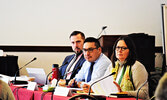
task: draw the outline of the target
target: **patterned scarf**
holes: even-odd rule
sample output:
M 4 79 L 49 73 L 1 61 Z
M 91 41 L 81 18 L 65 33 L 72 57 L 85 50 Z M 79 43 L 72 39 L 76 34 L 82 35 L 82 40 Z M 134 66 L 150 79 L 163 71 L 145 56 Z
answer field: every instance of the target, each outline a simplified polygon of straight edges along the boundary
M 134 86 L 133 82 L 132 77 L 131 67 L 128 65 L 126 66 L 121 66 L 123 67 L 121 75 L 119 80 L 118 83 L 119 84 L 122 91 L 130 91 L 134 90 Z M 118 61 L 116 61 L 115 67 L 114 69 L 113 67 L 111 72 L 115 72 L 117 73 L 114 75 L 113 75 L 115 82 L 118 74 L 118 71 L 120 67 L 120 65 Z

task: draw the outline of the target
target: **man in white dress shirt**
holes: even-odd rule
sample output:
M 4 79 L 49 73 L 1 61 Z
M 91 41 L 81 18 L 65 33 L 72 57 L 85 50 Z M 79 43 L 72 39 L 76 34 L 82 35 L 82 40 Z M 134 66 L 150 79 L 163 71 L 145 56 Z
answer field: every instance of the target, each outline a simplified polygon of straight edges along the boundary
M 74 85 L 73 84 L 73 83 L 77 83 L 77 86 L 80 87 L 81 85 L 82 84 L 87 83 L 89 84 L 95 80 L 98 79 L 103 76 L 107 68 L 111 63 L 110 59 L 102 53 L 102 49 L 98 40 L 92 37 L 87 37 L 89 38 L 86 38 L 84 42 L 83 49 L 84 57 L 86 60 L 82 66 L 81 70 L 78 73 L 74 78 L 75 79 L 70 80 L 69 85 L 70 86 Z M 92 62 L 93 64 L 91 67 Z

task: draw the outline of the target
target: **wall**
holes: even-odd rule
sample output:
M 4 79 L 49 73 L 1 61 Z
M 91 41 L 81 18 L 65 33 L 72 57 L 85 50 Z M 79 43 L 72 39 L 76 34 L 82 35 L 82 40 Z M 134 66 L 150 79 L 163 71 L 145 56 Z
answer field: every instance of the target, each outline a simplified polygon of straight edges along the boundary
M 161 4 L 166 3 L 167 5 L 167 0 L 0 0 L 0 33 L 2 38 L 0 40 L 0 45 L 25 45 L 57 46 L 65 46 L 70 45 L 69 38 L 69 34 L 74 30 L 80 30 L 84 32 L 87 37 L 92 36 L 97 37 L 101 30 L 102 26 L 107 26 L 107 29 L 101 34 L 107 34 L 111 35 L 135 33 L 139 33 L 140 32 L 156 36 L 156 46 L 162 46 L 162 41 L 161 18 Z M 32 52 L 5 52 L 6 54 L 19 56 L 18 62 L 20 67 L 32 59 L 36 56 L 38 60 L 27 66 L 28 67 L 41 67 L 45 69 L 47 74 L 51 69 L 51 64 L 56 63 L 61 64 L 65 56 L 72 53 L 62 53 Z M 22 75 L 26 74 L 25 68 L 21 72 Z
M 90 0 L 58 0 L 0 0 L 0 32 L 1 34 L 0 45 L 70 45 L 68 39 L 69 34 L 74 30 L 80 30 L 84 32 L 88 36 L 92 36 L 97 37 L 101 30 L 101 27 L 105 25 L 109 27 L 106 30 L 106 34 L 128 34 L 134 32 L 143 32 L 152 35 L 156 35 L 156 46 L 162 45 L 161 24 L 161 4 L 166 2 L 166 0 Z
M 44 68 L 44 69 L 46 73 L 46 74 L 50 72 L 52 68 L 52 64 L 59 64 L 59 68 L 60 67 L 63 61 L 66 56 L 71 54 L 73 53 L 55 53 L 39 52 L 41 53 L 35 52 L 6 52 L 4 53 L 10 55 L 14 55 L 18 56 L 18 63 L 19 67 L 22 67 L 23 66 L 30 61 L 35 57 L 38 59 L 28 65 L 24 68 L 21 70 L 20 71 L 20 75 L 28 75 L 26 69 L 27 67 L 36 68 Z

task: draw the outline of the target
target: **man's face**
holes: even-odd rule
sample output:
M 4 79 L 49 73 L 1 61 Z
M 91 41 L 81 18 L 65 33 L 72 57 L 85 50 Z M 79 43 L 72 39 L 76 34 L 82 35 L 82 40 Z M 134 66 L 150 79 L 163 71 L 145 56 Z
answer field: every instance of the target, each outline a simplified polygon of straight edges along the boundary
M 83 50 L 84 56 L 87 61 L 92 62 L 96 61 L 99 57 L 101 53 L 101 48 L 100 47 L 98 48 L 96 47 L 94 42 L 86 42 L 85 44 L 84 42 Z
M 83 48 L 84 39 L 82 38 L 80 34 L 72 36 L 71 36 L 70 40 L 71 42 L 72 48 L 75 53 L 77 53 L 81 52 L 81 51 Z

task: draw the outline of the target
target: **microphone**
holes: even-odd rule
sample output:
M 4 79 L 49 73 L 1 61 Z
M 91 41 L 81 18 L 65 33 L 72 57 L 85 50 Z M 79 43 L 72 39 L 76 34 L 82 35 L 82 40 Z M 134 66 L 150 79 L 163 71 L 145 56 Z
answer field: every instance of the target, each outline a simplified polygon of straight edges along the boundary
M 90 95 L 90 91 L 92 86 L 96 83 L 106 78 L 115 74 L 117 73 L 115 72 L 112 73 L 98 80 L 91 84 L 89 90 L 88 95 Z
M 99 37 L 103 31 L 107 28 L 107 26 L 103 26 L 101 31 L 97 37 L 99 38 Z
M 107 26 L 103 26 L 102 29 L 103 30 L 107 28 Z
M 136 100 L 138 100 L 138 97 L 140 89 L 149 81 L 147 79 L 141 86 L 141 88 L 140 86 L 137 92 Z
M 80 70 L 82 66 L 80 66 L 71 71 L 66 73 L 64 76 L 66 76 L 68 74 L 73 72 L 74 73 L 79 69 Z M 71 79 L 66 79 L 66 86 L 70 80 Z M 74 82 L 71 87 L 75 87 L 76 83 L 75 85 L 75 82 Z
M 76 68 L 71 71 L 70 71 L 66 73 L 65 73 L 63 77 L 64 77 L 68 74 L 72 72 L 74 72 L 78 70 L 79 68 L 80 70 L 82 66 L 80 66 Z
M 11 82 L 14 84 L 27 84 L 27 81 L 16 81 L 16 76 L 17 74 L 21 69 L 29 64 L 37 59 L 35 56 L 33 59 L 20 68 L 16 71 L 14 80 Z
M 60 68 L 63 66 L 67 64 L 69 64 L 69 62 L 67 61 L 62 65 L 61 64 Z M 66 74 L 62 75 L 63 76 L 59 78 L 64 78 L 65 75 Z M 68 67 L 68 66 L 67 65 L 67 67 Z
M 63 65 L 59 66 L 61 67 L 69 63 L 67 60 Z

